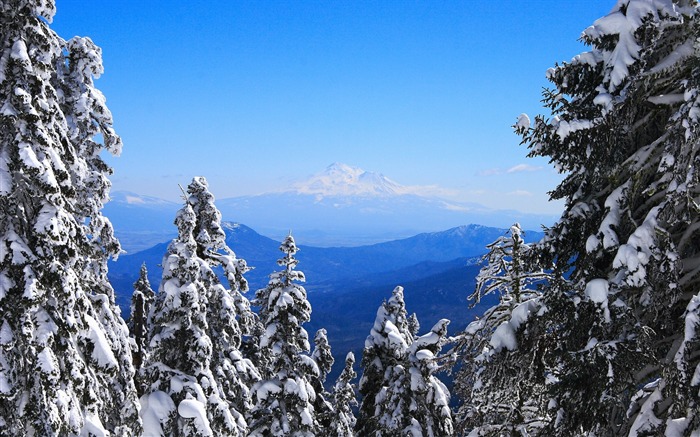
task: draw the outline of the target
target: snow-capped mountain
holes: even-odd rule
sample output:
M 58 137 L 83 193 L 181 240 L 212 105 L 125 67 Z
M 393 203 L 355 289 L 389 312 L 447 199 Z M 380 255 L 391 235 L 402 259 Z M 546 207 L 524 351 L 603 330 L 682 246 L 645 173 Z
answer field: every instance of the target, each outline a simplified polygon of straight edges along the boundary
M 494 210 L 475 203 L 460 203 L 447 200 L 437 195 L 435 187 L 424 187 L 403 185 L 381 174 L 367 171 L 341 163 L 334 163 L 322 171 L 304 180 L 298 181 L 279 191 L 252 196 L 217 199 L 216 203 L 225 220 L 248 224 L 265 235 L 280 241 L 291 229 L 300 244 L 323 246 L 356 246 L 403 238 L 426 232 L 433 232 L 468 224 L 506 228 L 516 222 L 529 229 L 539 229 L 542 224 L 552 224 L 556 217 L 531 214 L 510 210 Z M 104 210 L 105 215 L 112 220 L 123 247 L 130 253 L 147 248 L 175 234 L 174 217 L 181 204 L 128 192 L 114 192 Z
M 216 202 L 225 219 L 249 224 L 269 236 L 281 239 L 291 228 L 300 241 L 309 244 L 328 246 L 333 245 L 360 245 L 400 238 L 424 232 L 432 232 L 471 223 L 507 228 L 515 222 L 532 229 L 538 229 L 543 224 L 552 224 L 555 217 L 523 213 L 516 211 L 494 210 L 479 204 L 452 202 L 434 194 L 440 190 L 433 187 L 408 186 L 400 184 L 381 174 L 367 171 L 341 163 L 334 163 L 321 172 L 279 191 L 259 195 L 222 199 Z
M 291 188 L 285 191 L 300 194 L 309 194 L 319 196 L 357 196 L 386 197 L 409 194 L 410 189 L 395 182 L 381 174 L 367 171 L 341 163 L 334 163 L 321 172 L 316 174 L 305 180 L 293 184 Z

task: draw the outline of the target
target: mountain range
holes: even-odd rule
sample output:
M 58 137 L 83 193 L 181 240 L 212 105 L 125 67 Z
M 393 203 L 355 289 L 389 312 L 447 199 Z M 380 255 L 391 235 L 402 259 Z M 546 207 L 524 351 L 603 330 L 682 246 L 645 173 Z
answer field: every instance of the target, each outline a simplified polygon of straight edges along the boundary
M 370 172 L 336 162 L 321 172 L 278 191 L 251 196 L 217 199 L 216 203 L 225 220 L 247 224 L 263 234 L 279 239 L 283 238 L 291 229 L 301 242 L 315 246 L 357 246 L 398 239 L 426 232 L 435 232 L 469 223 L 506 228 L 516 222 L 529 229 L 539 229 L 542 224 L 554 223 L 554 216 L 531 214 L 509 210 L 493 210 L 478 204 L 453 202 L 436 195 L 433 188 L 402 185 L 378 173 Z M 124 249 L 131 253 L 145 249 L 175 235 L 174 216 L 181 204 L 134 193 L 118 191 L 112 194 L 112 200 L 105 205 L 104 214 L 114 223 L 115 229 Z
M 512 223 L 518 221 L 525 227 L 538 229 L 541 223 L 552 223 L 554 218 L 511 211 L 497 211 L 475 204 L 454 203 L 435 195 L 430 187 L 404 186 L 380 174 L 336 163 L 319 173 L 279 191 L 253 196 L 218 199 L 215 203 L 222 213 L 228 245 L 253 268 L 245 275 L 250 285 L 249 299 L 254 297 L 254 291 L 266 285 L 269 274 L 278 269 L 276 261 L 280 256 L 279 242 L 291 229 L 299 247 L 299 269 L 305 273 L 307 280 L 305 284 L 313 310 L 312 320 L 307 327 L 310 333 L 321 327 L 326 328 L 338 361 L 349 351 L 360 352 L 380 304 L 398 284 L 404 286 L 407 309 L 416 313 L 424 328 L 428 329 L 441 318 L 451 319 L 450 332 L 460 330 L 493 303 L 488 299 L 472 309 L 465 298 L 471 293 L 485 246 L 503 234 Z M 103 213 L 113 222 L 116 233 L 128 253 L 110 264 L 109 276 L 124 314 L 128 312 L 130 297 L 142 263 L 146 263 L 153 288 L 157 290 L 161 275 L 160 264 L 170 241 L 175 235 L 174 216 L 182 204 L 128 192 L 114 192 Z M 540 240 L 542 232 L 526 231 L 526 241 Z M 480 223 L 489 225 L 466 225 L 462 223 Z

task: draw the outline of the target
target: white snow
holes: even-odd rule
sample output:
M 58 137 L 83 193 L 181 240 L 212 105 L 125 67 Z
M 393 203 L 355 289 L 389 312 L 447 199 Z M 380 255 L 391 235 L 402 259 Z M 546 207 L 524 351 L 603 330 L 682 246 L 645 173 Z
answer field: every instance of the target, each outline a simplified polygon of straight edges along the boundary
M 679 418 L 677 419 L 667 419 L 666 424 L 665 437 L 682 437 L 687 434 L 685 432 L 690 422 L 688 418 Z M 694 434 L 690 434 L 691 437 L 697 437 L 697 433 L 692 433 Z
M 58 362 L 53 352 L 49 347 L 45 347 L 37 356 L 37 363 L 45 377 L 54 382 L 57 381 L 60 374 Z
M 556 127 L 556 134 L 563 140 L 567 138 L 571 133 L 582 130 L 589 129 L 594 126 L 594 122 L 587 120 L 572 120 L 568 122 L 557 117 L 556 117 L 553 123 Z
M 656 15 L 655 2 L 631 0 L 628 5 L 624 14 L 618 5 L 610 14 L 595 21 L 593 25 L 584 31 L 585 36 L 596 39 L 609 35 L 618 35 L 619 39 L 613 50 L 604 53 L 606 68 L 606 82 L 609 82 L 608 89 L 612 93 L 629 76 L 629 67 L 638 59 L 641 48 L 634 37 L 635 32 L 642 24 L 643 18 L 649 15 Z
M 88 325 L 89 329 L 87 333 L 87 338 L 89 338 L 93 344 L 92 357 L 100 366 L 108 368 L 118 368 L 118 363 L 101 327 L 94 318 L 87 314 L 83 316 Z
M 99 417 L 95 414 L 87 413 L 84 419 L 84 424 L 80 436 L 83 437 L 109 437 L 110 433 L 105 429 Z
M 614 228 L 618 226 L 620 221 L 620 205 L 627 190 L 629 183 L 628 182 L 616 188 L 606 199 L 604 206 L 608 211 L 601 223 L 599 231 L 603 236 L 603 247 L 606 249 L 617 246 L 619 244 L 619 240 Z
M 8 164 L 9 158 L 9 148 L 4 148 L 0 153 L 0 195 L 6 195 L 11 191 L 12 187 L 12 177 L 10 173 Z M 5 106 L 3 106 L 3 113 L 4 111 Z
M 609 285 L 608 280 L 602 279 L 593 279 L 586 284 L 585 295 L 592 301 L 596 303 L 602 303 L 608 301 Z
M 519 115 L 517 120 L 515 126 L 516 131 L 526 132 L 531 126 L 531 121 L 528 115 L 524 113 L 523 113 Z
M 154 391 L 152 393 L 142 396 L 140 400 L 140 416 L 143 422 L 144 436 L 153 437 L 158 437 L 163 436 L 162 425 L 175 410 L 175 405 L 170 396 L 166 393 L 162 391 Z
M 677 94 L 672 94 L 653 96 L 649 97 L 647 100 L 652 103 L 658 105 L 670 105 L 684 102 L 685 98 L 684 99 L 684 94 L 679 93 Z
M 685 363 L 686 345 L 696 339 L 697 339 L 697 330 L 700 325 L 700 294 L 693 296 L 693 297 L 686 307 L 684 318 L 685 318 L 684 335 L 682 342 L 675 356 L 674 360 L 678 368 L 682 373 L 686 372 L 684 364 Z M 700 369 L 700 365 L 696 368 L 691 382 L 691 386 L 695 386 L 699 384 L 700 380 L 698 380 Z
M 178 412 L 181 417 L 188 419 L 193 419 L 198 432 L 203 436 L 213 436 L 213 433 L 210 427 L 207 417 L 204 404 L 196 399 L 189 398 L 181 401 L 178 407 Z
M 517 343 L 514 330 L 510 323 L 506 321 L 499 325 L 494 332 L 489 342 L 496 352 L 500 352 L 504 347 L 509 350 L 517 350 Z
M 271 394 L 277 394 L 282 392 L 282 388 L 276 383 L 272 381 L 267 381 L 257 387 L 256 394 L 258 401 L 265 399 Z
M 587 240 L 586 243 L 586 251 L 587 253 L 591 253 L 597 250 L 597 249 L 600 244 L 600 239 L 595 235 L 590 235 Z
M 605 322 L 609 323 L 611 319 L 610 313 L 608 305 L 609 285 L 607 280 L 598 278 L 600 279 L 593 279 L 586 284 L 585 293 L 586 297 L 591 301 L 600 305 L 603 310 L 603 315 Z
M 5 297 L 7 293 L 15 284 L 13 280 L 4 273 L 6 272 L 0 272 L 0 301 Z M 1 260 L 4 257 L 0 257 Z
M 23 40 L 19 40 L 14 42 L 10 56 L 13 59 L 23 62 L 29 63 L 30 61 L 27 50 L 27 46 Z
M 35 168 L 43 171 L 44 169 L 42 165 L 38 159 L 33 149 L 29 143 L 23 142 L 18 145 L 20 158 L 26 167 Z
M 629 285 L 635 287 L 642 286 L 646 280 L 646 271 L 645 267 L 652 257 L 655 246 L 657 223 L 657 216 L 661 208 L 657 206 L 650 211 L 645 218 L 644 222 L 639 226 L 635 230 L 629 238 L 626 244 L 620 246 L 613 261 L 613 267 L 617 269 L 624 268 L 626 272 L 625 282 Z
M 539 299 L 531 299 L 521 303 L 514 308 L 512 312 L 511 317 L 510 323 L 514 330 L 518 330 L 522 324 L 526 322 L 531 314 L 539 308 Z
M 14 339 L 14 336 L 11 328 L 6 320 L 4 320 L 1 328 L 0 329 L 0 345 L 7 345 L 11 344 Z

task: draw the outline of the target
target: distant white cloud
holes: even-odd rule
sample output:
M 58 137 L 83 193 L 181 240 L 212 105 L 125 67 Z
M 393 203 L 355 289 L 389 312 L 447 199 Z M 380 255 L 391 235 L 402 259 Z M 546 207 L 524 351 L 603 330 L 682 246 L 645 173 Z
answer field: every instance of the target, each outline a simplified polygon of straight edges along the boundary
M 527 164 L 518 164 L 506 170 L 506 173 L 510 174 L 514 173 L 527 172 L 539 171 L 543 168 L 539 166 L 535 166 Z
M 544 168 L 540 166 L 536 166 L 528 164 L 519 164 L 514 166 L 507 169 L 498 168 L 494 168 L 482 170 L 478 172 L 478 176 L 484 177 L 501 175 L 504 174 L 512 174 L 524 172 L 530 172 L 539 171 Z

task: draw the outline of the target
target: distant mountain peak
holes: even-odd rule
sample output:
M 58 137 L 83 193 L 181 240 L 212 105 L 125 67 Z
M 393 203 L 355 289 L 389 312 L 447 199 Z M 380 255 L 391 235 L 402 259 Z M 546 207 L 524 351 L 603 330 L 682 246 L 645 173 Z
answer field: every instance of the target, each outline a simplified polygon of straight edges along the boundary
M 406 187 L 378 173 L 370 172 L 341 163 L 333 163 L 323 171 L 314 175 L 307 179 L 296 183 L 291 187 L 291 191 L 301 194 L 308 194 L 320 196 L 356 196 L 389 197 L 408 193 Z

